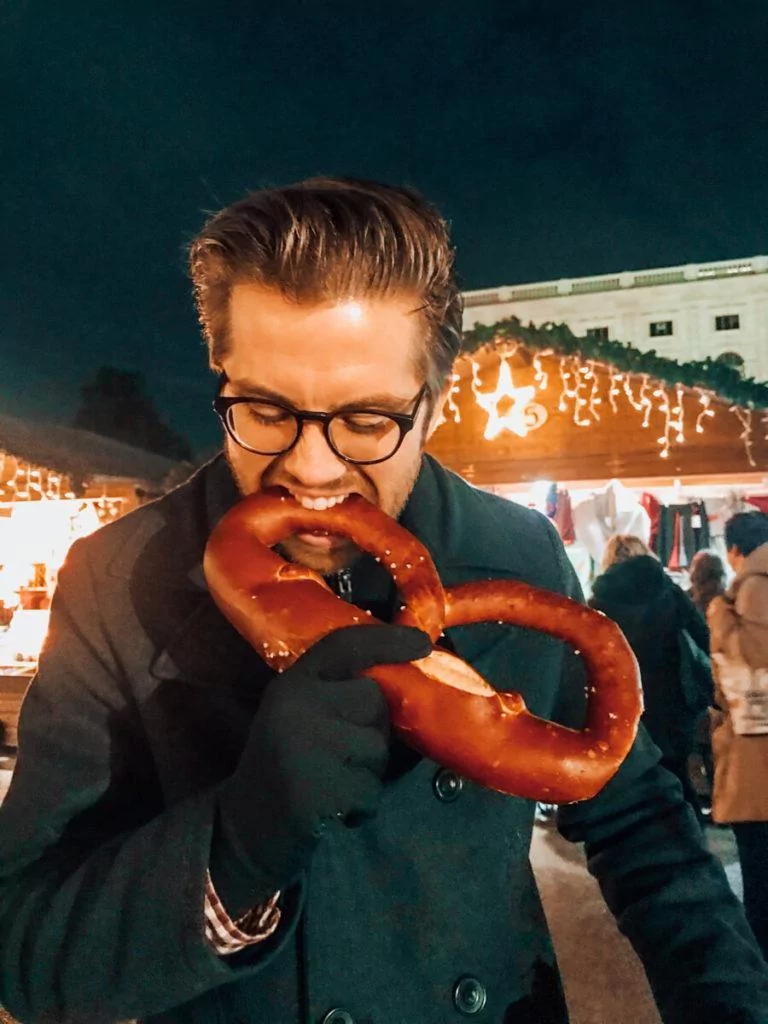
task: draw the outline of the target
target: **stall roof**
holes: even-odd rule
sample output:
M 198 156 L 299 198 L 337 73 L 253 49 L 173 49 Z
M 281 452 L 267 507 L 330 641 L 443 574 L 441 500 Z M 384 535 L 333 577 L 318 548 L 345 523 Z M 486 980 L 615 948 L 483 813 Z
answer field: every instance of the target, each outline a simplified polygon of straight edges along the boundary
M 81 479 L 99 476 L 134 480 L 153 485 L 160 484 L 172 473 L 179 470 L 180 464 L 173 460 L 88 431 L 47 422 L 21 419 L 0 411 L 0 451 L 31 464 Z
M 735 479 L 765 475 L 768 470 L 768 409 L 736 406 L 711 390 L 655 380 L 647 373 L 635 373 L 574 354 L 530 350 L 521 342 L 506 352 L 501 346 L 481 348 L 458 361 L 452 395 L 442 423 L 429 441 L 428 449 L 447 466 L 478 486 L 504 486 L 544 480 L 578 482 L 672 478 Z

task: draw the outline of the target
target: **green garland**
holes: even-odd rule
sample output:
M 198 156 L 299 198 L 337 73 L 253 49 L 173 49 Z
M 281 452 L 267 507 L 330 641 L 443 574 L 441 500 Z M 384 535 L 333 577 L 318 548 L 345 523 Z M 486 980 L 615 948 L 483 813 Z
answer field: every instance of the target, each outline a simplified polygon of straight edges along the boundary
M 517 317 L 509 317 L 489 326 L 478 324 L 463 334 L 462 352 L 469 355 L 484 346 L 494 346 L 502 342 L 520 343 L 532 351 L 552 350 L 558 355 L 578 357 L 582 360 L 606 363 L 625 373 L 647 375 L 669 385 L 679 384 L 692 388 L 701 388 L 734 405 L 752 409 L 768 409 L 768 383 L 759 382 L 752 378 L 743 378 L 738 369 L 726 362 L 709 358 L 684 363 L 658 355 L 655 350 L 641 351 L 628 343 L 575 336 L 566 324 L 545 323 L 537 327 L 531 323 L 525 327 Z

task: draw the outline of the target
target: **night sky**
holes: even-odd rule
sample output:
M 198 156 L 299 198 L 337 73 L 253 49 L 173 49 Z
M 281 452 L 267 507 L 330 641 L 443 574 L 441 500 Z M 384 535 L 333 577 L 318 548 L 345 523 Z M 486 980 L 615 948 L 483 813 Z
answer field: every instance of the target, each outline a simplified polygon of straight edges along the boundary
M 216 442 L 219 433 L 210 408 L 211 386 L 184 270 L 184 246 L 210 212 L 254 189 L 321 173 L 357 175 L 416 186 L 437 203 L 452 222 L 462 283 L 470 288 L 768 253 L 768 2 L 764 0 L 589 0 L 577 4 L 550 0 L 399 2 L 219 2 L 1 0 L 0 51 L 3 267 L 0 273 L 0 408 L 13 414 L 69 421 L 83 380 L 103 363 L 141 372 L 166 421 L 201 450 Z

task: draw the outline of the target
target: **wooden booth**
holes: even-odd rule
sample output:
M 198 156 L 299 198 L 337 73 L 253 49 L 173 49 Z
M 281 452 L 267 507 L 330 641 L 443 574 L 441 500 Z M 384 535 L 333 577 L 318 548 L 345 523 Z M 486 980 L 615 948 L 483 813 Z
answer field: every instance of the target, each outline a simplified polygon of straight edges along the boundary
M 457 362 L 452 391 L 443 410 L 443 421 L 429 442 L 429 450 L 447 466 L 475 485 L 552 515 L 556 502 L 568 503 L 568 515 L 555 520 L 586 591 L 599 568 L 604 544 L 611 532 L 639 533 L 653 548 L 672 572 L 684 572 L 698 544 L 723 553 L 722 532 L 723 521 L 735 511 L 768 507 L 768 385 L 742 379 L 737 369 L 708 360 L 698 363 L 679 363 L 617 343 L 575 338 L 565 327 L 527 328 L 513 320 L 465 333 L 466 352 Z
M 612 365 L 549 351 L 539 353 L 521 344 L 488 346 L 459 360 L 452 393 L 444 410 L 444 420 L 429 445 L 432 454 L 477 486 L 523 484 L 542 479 L 573 482 L 610 479 L 711 478 L 725 477 L 760 481 L 768 470 L 767 416 L 764 411 L 738 406 L 709 389 L 665 382 L 644 374 L 622 372 Z
M 16 742 L 16 724 L 21 698 L 34 671 L 48 624 L 48 611 L 58 572 L 73 542 L 183 480 L 191 468 L 87 431 L 19 419 L 0 412 L 0 757 L 12 755 Z

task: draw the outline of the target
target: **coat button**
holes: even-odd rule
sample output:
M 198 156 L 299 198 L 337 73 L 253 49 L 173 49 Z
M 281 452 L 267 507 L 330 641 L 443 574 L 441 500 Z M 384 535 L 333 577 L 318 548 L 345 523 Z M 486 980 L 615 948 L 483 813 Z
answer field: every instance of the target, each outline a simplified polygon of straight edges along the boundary
M 356 1024 L 355 1020 L 349 1012 L 341 1008 L 334 1008 L 327 1013 L 322 1019 L 321 1024 Z
M 471 976 L 464 976 L 456 982 L 453 992 L 453 1003 L 458 1012 L 467 1016 L 478 1014 L 484 1009 L 487 999 L 486 987 L 476 978 Z
M 433 790 L 438 799 L 444 802 L 454 802 L 459 796 L 464 784 L 464 780 L 454 772 L 448 769 L 441 769 L 435 775 L 433 781 Z

